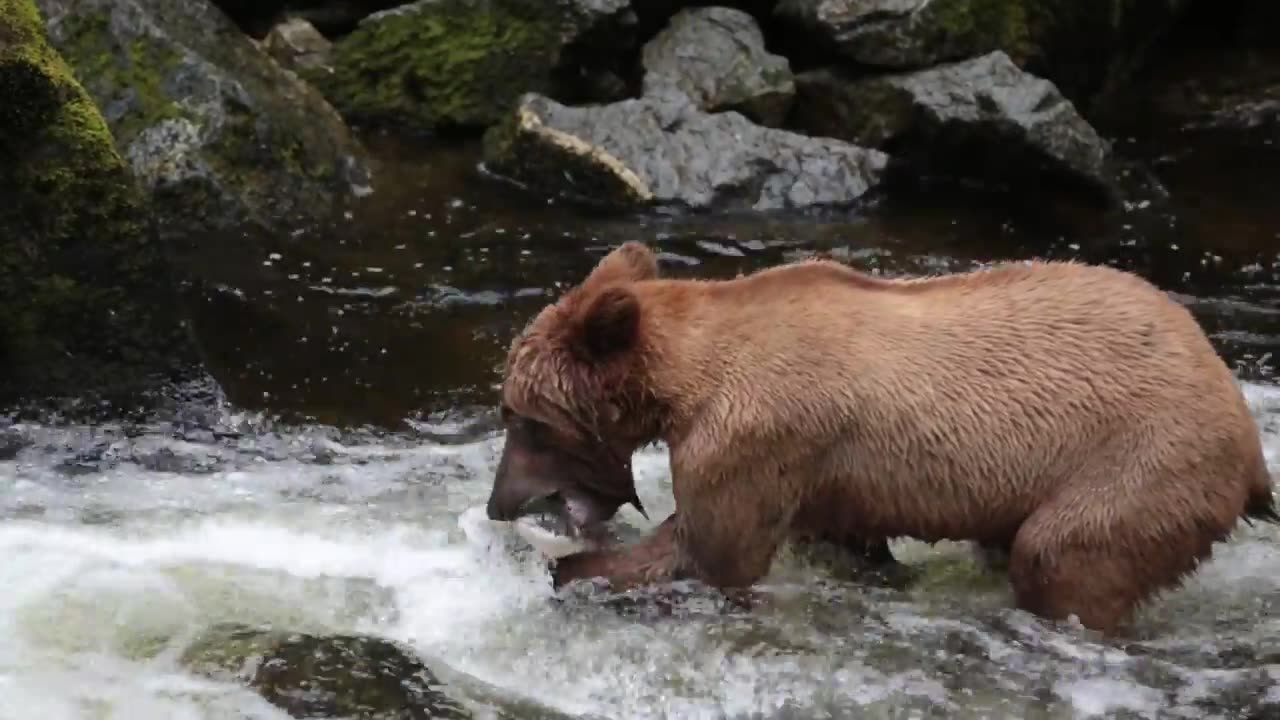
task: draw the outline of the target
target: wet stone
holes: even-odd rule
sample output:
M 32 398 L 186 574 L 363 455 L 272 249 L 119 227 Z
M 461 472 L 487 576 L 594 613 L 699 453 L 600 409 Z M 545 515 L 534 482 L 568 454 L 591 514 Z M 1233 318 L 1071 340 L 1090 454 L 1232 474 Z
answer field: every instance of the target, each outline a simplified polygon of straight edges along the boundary
M 879 184 L 889 158 L 884 152 L 829 138 L 817 138 L 755 125 L 739 113 L 704 113 L 679 91 L 665 90 L 658 94 L 601 106 L 568 107 L 542 95 L 527 93 L 505 122 L 488 131 L 485 138 L 485 164 L 493 172 L 518 180 L 537 190 L 620 207 L 671 207 L 698 210 L 748 210 L 763 211 L 852 206 Z
M 969 0 L 781 0 L 776 11 L 784 21 L 805 29 L 809 34 L 855 62 L 888 68 L 917 68 L 996 50 L 1014 38 L 1004 38 L 996 31 L 1005 29 L 1005 16 L 1021 15 L 1020 2 L 1006 2 L 1007 10 L 986 13 L 985 22 L 974 22 L 967 17 L 973 13 L 971 6 L 980 4 Z M 1021 29 L 1014 20 L 1011 24 L 1010 34 Z M 955 27 L 955 16 L 964 20 L 963 27 Z
M 0 461 L 13 460 L 20 452 L 31 444 L 30 439 L 25 436 L 21 431 L 13 428 L 0 429 Z
M 736 110 L 761 125 L 780 126 L 785 119 L 795 92 L 794 79 L 788 59 L 766 51 L 763 34 L 752 16 L 740 10 L 721 7 L 701 7 L 682 10 L 672 17 L 668 26 L 643 48 L 644 91 L 647 95 L 660 88 L 674 88 L 684 93 L 700 108 L 709 112 Z
M 522 0 L 419 0 L 364 17 L 355 30 L 336 41 L 331 55 L 332 67 L 302 72 L 348 119 L 364 127 L 383 126 L 411 133 L 430 134 L 441 130 L 485 127 L 500 118 L 525 91 L 572 94 L 574 71 L 581 69 L 571 48 L 584 49 L 604 41 L 609 49 L 624 44 L 635 17 L 627 0 L 551 0 L 533 3 Z
M 919 71 L 854 78 L 835 68 L 812 70 L 798 76 L 797 123 L 810 134 L 834 137 L 869 146 L 902 148 L 896 158 L 945 175 L 1009 182 L 1019 179 L 1040 180 L 1046 175 L 1067 181 L 1109 202 L 1119 198 L 1109 145 L 1051 82 L 1022 71 L 1004 52 L 997 51 L 981 57 Z
M 262 41 L 263 48 L 278 62 L 285 67 L 295 71 L 322 68 L 329 65 L 332 43 L 326 38 L 306 19 L 293 17 L 286 20 L 275 26 Z
M 102 442 L 77 450 L 58 464 L 58 470 L 63 474 L 70 477 L 76 477 L 100 473 L 117 466 L 119 462 L 118 449 L 114 442 Z
M 135 453 L 132 458 L 135 463 L 144 469 L 154 472 L 180 474 L 207 474 L 217 471 L 222 465 L 220 458 L 214 456 L 175 451 L 171 448 L 162 448 L 149 452 Z
M 441 690 L 442 683 L 410 650 L 396 643 L 372 637 L 352 635 L 323 636 L 255 628 L 236 624 L 212 626 L 186 650 L 181 661 L 194 672 L 216 680 L 244 683 L 272 704 L 296 718 L 344 718 L 354 720 L 467 720 L 472 714 Z
M 792 31 L 803 41 L 859 65 L 892 70 L 918 69 L 976 57 L 998 50 L 1009 54 L 1020 67 L 1027 67 L 1056 81 L 1070 97 L 1091 107 L 1096 96 L 1121 88 L 1153 43 L 1192 4 L 1192 0 L 1162 0 L 1158 2 L 1133 2 L 1129 0 L 853 0 L 779 0 L 775 12 L 780 25 Z
M 282 67 L 206 0 L 37 0 L 54 46 L 67 60 L 105 116 L 119 150 L 154 203 L 158 228 L 164 238 L 253 227 L 278 231 L 328 216 L 335 202 L 368 193 L 373 181 L 364 148 L 318 91 Z

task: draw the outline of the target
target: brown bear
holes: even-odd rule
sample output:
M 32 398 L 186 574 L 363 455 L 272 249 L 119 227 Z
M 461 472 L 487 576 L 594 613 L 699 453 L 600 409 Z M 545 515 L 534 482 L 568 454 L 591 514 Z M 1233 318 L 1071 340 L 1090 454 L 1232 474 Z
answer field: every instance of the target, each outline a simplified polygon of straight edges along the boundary
M 735 594 L 767 574 L 779 543 L 798 534 L 847 539 L 880 555 L 887 538 L 968 540 L 1007 553 L 1010 579 L 1019 607 L 1051 620 L 1076 615 L 1084 626 L 1111 634 L 1127 622 L 1138 603 L 1180 583 L 1244 517 L 1278 521 L 1257 427 L 1235 379 L 1191 314 L 1146 280 L 1116 269 L 1071 262 L 1030 262 L 928 278 L 883 279 L 828 260 L 803 260 L 727 280 L 664 279 L 648 247 L 630 241 L 608 254 L 581 284 L 541 311 L 515 340 L 508 355 L 502 392 L 506 441 L 487 511 L 497 521 L 555 507 L 581 532 L 637 501 L 629 461 L 635 450 L 659 438 L 669 446 L 676 512 L 639 543 L 586 550 L 555 561 L 556 587 L 580 578 L 602 577 L 617 589 L 690 577 Z

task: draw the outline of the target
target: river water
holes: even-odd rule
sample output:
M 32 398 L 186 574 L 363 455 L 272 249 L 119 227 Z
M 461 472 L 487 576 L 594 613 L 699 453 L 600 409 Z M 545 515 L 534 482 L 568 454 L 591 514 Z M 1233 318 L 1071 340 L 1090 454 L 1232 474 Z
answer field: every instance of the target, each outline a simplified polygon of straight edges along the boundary
M 1280 209 L 1253 185 L 1280 167 L 1264 140 L 1237 134 L 1233 145 L 1186 146 L 1166 167 L 1175 213 L 1147 210 L 1108 219 L 933 193 L 857 215 L 780 218 L 616 218 L 526 198 L 476 172 L 475 147 L 422 152 L 383 147 L 382 190 L 336 217 L 337 235 L 300 232 L 285 238 L 223 238 L 191 250 L 189 295 L 203 345 L 222 390 L 149 422 L 88 427 L 62 421 L 0 423 L 0 718 L 286 718 L 246 687 L 193 674 L 181 658 L 200 633 L 227 622 L 321 634 L 355 632 L 400 640 L 437 667 L 568 715 L 621 718 L 1072 718 L 1280 718 L 1280 529 L 1244 527 L 1189 584 L 1143 609 L 1134 639 L 1106 641 L 1014 611 L 1002 577 L 981 570 L 963 545 L 900 543 L 894 552 L 914 569 L 906 582 L 848 577 L 836 566 L 785 552 L 762 587 L 764 601 L 750 613 L 727 613 L 697 592 L 672 606 L 642 597 L 623 602 L 553 601 L 546 570 L 502 530 L 485 521 L 482 509 L 501 445 L 492 410 L 504 346 L 522 322 L 621 240 L 638 237 L 660 248 L 666 272 L 725 276 L 820 250 L 885 274 L 963 269 L 1004 257 L 1077 257 L 1129 267 L 1154 279 L 1190 305 L 1239 374 L 1273 463 L 1280 463 L 1280 388 L 1272 382 L 1273 354 L 1280 342 Z M 654 519 L 672 507 L 666 456 L 656 447 L 637 456 L 638 492 Z M 622 519 L 642 529 L 646 522 L 627 508 Z

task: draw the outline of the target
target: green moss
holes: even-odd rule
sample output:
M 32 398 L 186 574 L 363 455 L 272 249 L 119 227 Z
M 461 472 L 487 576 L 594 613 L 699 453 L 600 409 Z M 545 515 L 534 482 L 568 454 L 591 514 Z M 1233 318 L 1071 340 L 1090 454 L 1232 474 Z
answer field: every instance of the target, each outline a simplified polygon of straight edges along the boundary
M 26 46 L 43 42 L 42 20 L 33 2 L 23 2 L 19 0 L 0 0 L 0 47 Z
M 334 46 L 333 71 L 313 70 L 305 73 L 346 117 L 371 124 L 393 124 L 413 131 L 428 132 L 443 128 L 485 126 L 497 120 L 524 91 L 547 91 L 552 69 L 558 60 L 560 39 L 553 8 L 514 0 L 475 2 L 471 0 L 443 0 L 415 5 L 368 21 Z
M 163 90 L 163 80 L 175 67 L 182 58 L 178 53 L 159 43 L 142 38 L 136 39 L 121 53 L 116 51 L 115 42 L 109 28 L 109 10 L 103 10 L 67 17 L 63 50 L 72 58 L 93 95 L 108 104 L 127 108 L 114 127 L 117 141 L 125 148 L 143 130 L 169 118 L 191 116 Z
M 32 0 L 0 0 L 0 35 L 9 41 L 0 52 L 0 89 L 9 100 L 0 116 L 0 194 L 6 201 L 0 211 L 0 399 L 9 400 L 19 395 L 72 393 L 127 385 L 156 348 L 163 354 L 178 336 L 173 325 L 163 331 L 150 301 L 164 294 L 157 275 L 164 270 L 157 250 L 150 241 L 140 197 L 100 113 L 62 59 L 47 44 Z
M 915 103 L 911 93 L 889 80 L 878 78 L 853 79 L 840 70 L 823 69 L 804 72 L 797 77 L 797 110 L 791 121 L 808 134 L 838 138 L 868 147 L 883 147 L 886 142 L 898 136 L 915 123 Z
M 362 148 L 318 91 L 277 66 L 229 20 L 205 3 L 167 3 L 150 0 L 121 0 L 115 3 L 96 3 L 61 21 L 51 36 L 105 114 L 121 151 L 126 149 L 135 173 L 146 183 L 162 235 L 167 240 L 206 231 L 275 230 L 293 226 L 299 218 L 315 218 L 331 208 L 335 194 L 348 192 L 347 159 L 355 159 L 351 177 L 360 182 L 368 161 Z
M 354 635 L 316 635 L 258 628 L 229 623 L 213 626 L 193 642 L 182 655 L 180 662 L 197 674 L 220 681 L 243 682 L 273 705 L 296 717 L 345 717 L 362 719 L 416 717 L 467 720 L 472 713 L 441 690 L 442 682 L 407 648 L 381 639 Z
M 925 39 L 929 45 L 939 44 L 969 49 L 978 48 L 983 52 L 998 49 L 1004 50 L 1016 63 L 1024 59 L 1031 50 L 1027 15 L 1022 0 L 933 0 L 921 14 L 919 24 L 931 28 L 933 36 Z

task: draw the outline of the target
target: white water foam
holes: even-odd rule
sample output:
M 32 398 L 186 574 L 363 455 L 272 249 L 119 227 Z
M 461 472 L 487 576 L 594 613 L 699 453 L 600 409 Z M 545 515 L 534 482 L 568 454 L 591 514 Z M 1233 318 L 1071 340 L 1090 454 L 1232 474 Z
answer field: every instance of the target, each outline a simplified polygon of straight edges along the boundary
M 482 509 L 496 462 L 497 438 L 459 445 L 415 444 L 405 437 L 344 443 L 315 430 L 221 443 L 101 435 L 81 428 L 22 428 L 36 443 L 0 467 L 0 718 L 282 718 L 286 716 L 244 688 L 187 673 L 178 657 L 200 632 L 217 623 L 234 622 L 321 633 L 362 632 L 406 642 L 435 662 L 562 711 L 618 718 L 824 717 L 829 716 L 1061 717 L 1086 716 L 1234 717 L 1243 702 L 1280 704 L 1280 605 L 1280 555 L 1275 527 L 1246 528 L 1188 583 L 1142 612 L 1142 639 L 1129 651 L 1070 628 L 1054 628 L 1010 607 L 1008 591 L 964 566 L 972 561 L 963 548 L 906 544 L 894 548 L 901 558 L 926 569 L 927 581 L 906 590 L 845 582 L 790 555 L 770 575 L 765 602 L 750 614 L 722 614 L 714 605 L 692 602 L 663 617 L 641 601 L 633 610 L 579 600 L 554 601 L 545 567 L 536 554 L 519 552 L 511 530 L 488 522 Z M 654 522 L 672 511 L 666 458 L 658 449 L 637 456 L 638 491 Z M 1245 391 L 1262 424 L 1269 460 L 1280 454 L 1280 389 L 1249 385 Z M 72 462 L 91 447 L 91 462 Z M 628 508 L 627 521 L 645 523 Z

